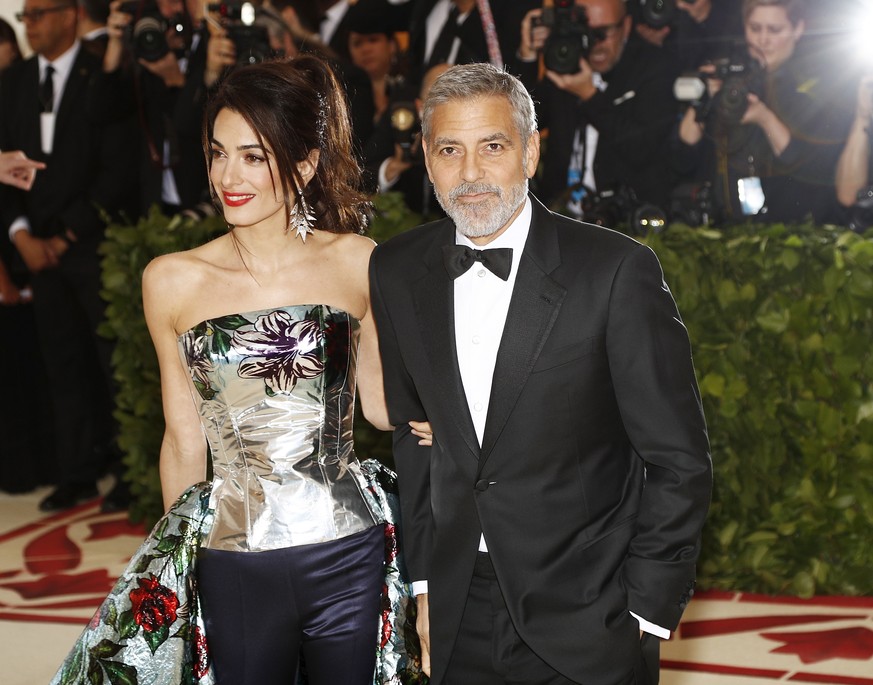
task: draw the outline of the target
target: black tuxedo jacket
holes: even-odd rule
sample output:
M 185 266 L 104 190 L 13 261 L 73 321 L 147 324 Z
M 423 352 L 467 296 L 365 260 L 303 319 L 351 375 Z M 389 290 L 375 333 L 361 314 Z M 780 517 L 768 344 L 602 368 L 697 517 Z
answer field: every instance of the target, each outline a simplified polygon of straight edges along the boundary
M 632 188 L 639 200 L 667 208 L 672 182 L 668 153 L 670 133 L 676 121 L 676 105 L 672 93 L 673 76 L 670 62 L 666 54 L 632 34 L 618 64 L 604 78 L 608 87 L 584 102 L 573 94 L 558 88 L 547 77 L 537 82 L 537 64 L 517 62 L 514 66 L 538 105 L 539 127 L 549 131 L 536 193 L 550 206 L 566 191 L 575 132 L 590 123 L 599 133 L 593 164 L 593 171 L 598 190 L 616 189 L 623 185 Z
M 17 216 L 25 215 L 30 219 L 32 233 L 40 238 L 63 234 L 68 228 L 73 230 L 80 243 L 96 244 L 102 236 L 104 224 L 100 211 L 114 215 L 131 207 L 136 193 L 136 175 L 129 128 L 122 122 L 105 125 L 97 124 L 90 118 L 86 104 L 92 78 L 101 68 L 100 59 L 80 48 L 66 83 L 56 116 L 52 155 L 43 154 L 41 143 L 38 93 L 39 77 L 38 60 L 36 56 L 12 66 L 0 77 L 0 150 L 21 149 L 31 158 L 46 162 L 47 169 L 37 172 L 33 188 L 28 192 L 6 188 L 2 208 L 2 223 L 4 232 Z
M 455 351 L 452 283 L 442 263 L 442 246 L 454 243 L 455 227 L 449 218 L 411 230 L 377 247 L 371 260 L 371 291 L 380 340 L 389 413 L 395 427 L 395 460 L 399 476 L 405 556 L 412 580 L 428 580 L 433 681 L 439 685 L 449 660 L 471 579 L 480 533 L 484 536 L 514 624 L 522 638 L 546 662 L 572 680 L 592 685 L 615 683 L 628 675 L 640 657 L 638 624 L 628 611 L 673 630 L 693 590 L 700 531 L 709 505 L 712 465 L 687 334 L 653 252 L 626 236 L 551 213 L 532 197 L 533 216 L 498 353 L 484 438 L 480 449 L 466 404 Z M 405 422 L 428 419 L 435 430 L 433 448 L 420 447 Z
M 413 82 L 419 83 L 427 70 L 427 65 L 424 60 L 426 44 L 426 34 L 427 20 L 438 0 L 414 0 L 401 6 L 408 14 L 407 24 L 409 28 L 409 61 L 410 75 Z M 511 3 L 492 3 L 492 9 L 498 41 L 504 62 L 511 62 L 520 42 L 520 24 L 526 12 L 541 5 L 540 0 L 517 0 Z M 474 7 L 467 18 L 458 29 L 458 36 L 461 41 L 455 64 L 461 64 L 490 61 L 485 33 L 478 8 Z

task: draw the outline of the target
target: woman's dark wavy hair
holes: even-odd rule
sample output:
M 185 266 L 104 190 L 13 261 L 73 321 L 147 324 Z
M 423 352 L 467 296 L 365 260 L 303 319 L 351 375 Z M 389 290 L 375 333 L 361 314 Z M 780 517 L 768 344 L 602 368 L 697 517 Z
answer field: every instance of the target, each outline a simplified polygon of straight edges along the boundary
M 271 61 L 235 68 L 224 77 L 207 103 L 203 132 L 203 144 L 208 168 L 211 172 L 214 125 L 219 112 L 228 109 L 241 115 L 258 137 L 259 144 L 273 152 L 274 163 L 283 189 L 288 221 L 301 190 L 305 201 L 315 215 L 317 228 L 337 233 L 362 233 L 365 227 L 368 198 L 361 191 L 361 170 L 353 154 L 351 127 L 344 91 L 330 67 L 322 59 L 309 55 L 301 55 L 288 61 Z M 320 151 L 315 175 L 305 187 L 296 166 L 315 149 Z M 214 187 L 210 185 L 213 201 L 221 209 Z

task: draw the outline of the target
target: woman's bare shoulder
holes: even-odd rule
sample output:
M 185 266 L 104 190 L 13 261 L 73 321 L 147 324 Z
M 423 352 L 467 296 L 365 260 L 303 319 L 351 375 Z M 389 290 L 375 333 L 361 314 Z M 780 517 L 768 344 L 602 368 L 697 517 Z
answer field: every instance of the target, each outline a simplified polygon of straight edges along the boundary
M 173 289 L 189 284 L 194 284 L 214 270 L 221 268 L 225 240 L 223 236 L 203 245 L 188 250 L 161 255 L 153 259 L 146 267 L 143 274 L 143 283 L 144 287 L 154 281 L 158 284 L 164 284 Z

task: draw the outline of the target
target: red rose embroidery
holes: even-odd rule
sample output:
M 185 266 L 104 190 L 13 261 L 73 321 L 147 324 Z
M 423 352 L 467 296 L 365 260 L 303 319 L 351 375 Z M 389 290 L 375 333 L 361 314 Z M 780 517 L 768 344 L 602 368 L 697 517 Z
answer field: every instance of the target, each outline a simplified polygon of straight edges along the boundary
M 207 644 L 205 636 L 198 625 L 194 627 L 194 656 L 193 671 L 195 679 L 199 680 L 207 675 L 209 668 L 209 657 Z
M 132 604 L 132 610 L 135 622 L 142 627 L 144 631 L 153 632 L 164 626 L 170 626 L 176 619 L 176 614 L 179 604 L 176 594 L 171 590 L 161 585 L 156 577 L 152 575 L 137 581 L 140 587 L 131 591 L 129 596 Z

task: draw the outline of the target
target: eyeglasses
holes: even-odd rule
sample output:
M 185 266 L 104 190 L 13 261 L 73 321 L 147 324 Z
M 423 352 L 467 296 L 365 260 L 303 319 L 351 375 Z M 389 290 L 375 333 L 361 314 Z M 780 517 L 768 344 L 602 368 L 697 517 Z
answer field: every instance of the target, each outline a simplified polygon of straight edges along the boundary
M 623 18 L 617 22 L 596 27 L 591 27 L 590 32 L 595 43 L 603 42 L 612 35 L 624 24 L 624 18 Z
M 15 18 L 20 22 L 31 21 L 29 22 L 38 23 L 47 13 L 56 12 L 69 9 L 76 9 L 73 5 L 64 4 L 66 5 L 59 5 L 46 8 L 38 8 L 26 11 L 19 12 L 15 14 Z

